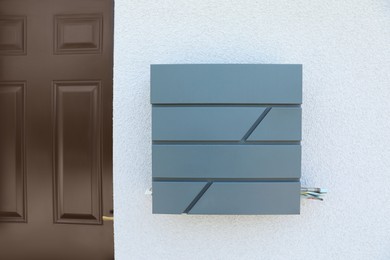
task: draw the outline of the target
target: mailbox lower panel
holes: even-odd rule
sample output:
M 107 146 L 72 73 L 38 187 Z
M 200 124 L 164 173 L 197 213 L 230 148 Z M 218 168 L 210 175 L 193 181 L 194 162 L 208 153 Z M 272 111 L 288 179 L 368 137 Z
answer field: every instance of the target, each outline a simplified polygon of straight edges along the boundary
M 152 151 L 153 160 L 152 164 L 153 170 L 153 178 L 173 178 L 177 179 L 184 178 L 213 178 L 254 179 L 258 178 L 267 179 L 299 179 L 301 176 L 301 145 L 219 145 L 215 144 L 211 145 L 201 145 L 197 144 L 189 145 L 175 145 L 153 144 Z
M 203 182 L 153 181 L 153 213 L 164 214 L 178 214 L 182 213 L 189 214 L 280 214 L 300 214 L 300 182 L 220 182 L 216 181 L 212 182 Z

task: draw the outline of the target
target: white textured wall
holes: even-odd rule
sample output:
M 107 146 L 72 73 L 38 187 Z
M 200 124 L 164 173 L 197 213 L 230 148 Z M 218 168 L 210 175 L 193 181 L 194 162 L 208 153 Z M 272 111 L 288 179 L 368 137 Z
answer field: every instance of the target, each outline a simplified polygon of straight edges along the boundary
M 325 259 L 390 259 L 390 2 L 369 0 L 350 1 L 342 0 L 270 1 L 222 0 L 160 0 L 146 1 L 116 0 L 115 15 L 114 155 L 115 227 L 116 259 L 302 259 L 306 258 Z M 302 181 L 304 185 L 326 187 L 331 191 L 324 202 L 302 201 L 301 216 L 181 216 L 151 215 L 151 197 L 144 195 L 144 191 L 151 186 L 151 109 L 149 102 L 149 65 L 154 63 L 302 63 L 304 68 L 303 85 L 303 128 Z

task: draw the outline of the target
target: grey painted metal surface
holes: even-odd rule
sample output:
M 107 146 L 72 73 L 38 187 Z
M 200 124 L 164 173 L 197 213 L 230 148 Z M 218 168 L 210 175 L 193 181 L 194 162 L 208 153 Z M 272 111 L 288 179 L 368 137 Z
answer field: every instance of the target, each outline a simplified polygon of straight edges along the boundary
M 208 141 L 212 140 L 219 141 L 238 141 L 242 139 L 247 132 L 263 112 L 267 108 L 261 107 L 154 107 L 152 111 L 152 139 L 156 141 L 161 140 L 169 141 L 170 140 L 177 140 Z
M 197 145 L 161 145 L 160 144 L 152 146 L 152 153 L 153 159 L 152 163 L 153 175 L 154 178 L 225 178 L 280 178 L 284 179 L 293 178 L 300 178 L 301 172 L 301 149 L 300 145 Z
M 207 183 L 208 182 L 153 182 L 153 213 L 168 214 L 179 214 L 183 213 L 193 200 Z
M 257 120 L 263 116 L 261 121 L 250 135 L 247 141 L 297 141 L 301 140 L 301 108 L 297 107 L 275 107 L 266 111 L 267 107 L 196 107 L 159 106 L 152 109 L 152 139 L 156 141 L 183 141 L 187 140 L 194 141 L 238 141 L 242 140 L 251 128 L 256 124 Z
M 300 106 L 302 94 L 301 87 L 302 76 L 301 65 L 246 65 L 152 65 L 151 78 L 151 100 L 153 105 L 152 116 L 153 213 L 174 214 L 299 214 L 301 163 L 301 110 Z
M 301 108 L 297 108 L 273 107 L 267 114 L 261 122 L 252 133 L 247 140 L 250 141 L 268 140 L 269 141 L 275 140 L 280 141 L 301 141 Z
M 300 182 L 214 182 L 188 213 L 195 214 L 297 214 L 300 210 Z
M 174 65 L 151 65 L 151 100 L 152 104 L 189 104 L 193 103 L 206 104 L 301 104 L 302 100 L 302 65 L 288 64 L 284 65 L 278 64 L 197 64 L 184 65 L 176 64 Z

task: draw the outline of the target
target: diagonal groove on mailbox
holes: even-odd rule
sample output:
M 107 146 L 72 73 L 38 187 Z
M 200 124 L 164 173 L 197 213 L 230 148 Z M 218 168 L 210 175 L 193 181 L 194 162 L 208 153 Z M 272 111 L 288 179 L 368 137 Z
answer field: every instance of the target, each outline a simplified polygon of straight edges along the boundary
M 209 182 L 205 184 L 205 185 L 202 189 L 194 198 L 188 206 L 184 211 L 183 213 L 186 214 L 188 214 L 195 205 L 201 198 L 206 192 L 209 189 L 213 182 Z
M 241 141 L 242 142 L 248 141 L 247 140 L 248 138 L 258 126 L 263 120 L 267 115 L 272 108 L 273 107 L 267 107 L 261 114 L 259 117 L 247 132 L 243 137 Z

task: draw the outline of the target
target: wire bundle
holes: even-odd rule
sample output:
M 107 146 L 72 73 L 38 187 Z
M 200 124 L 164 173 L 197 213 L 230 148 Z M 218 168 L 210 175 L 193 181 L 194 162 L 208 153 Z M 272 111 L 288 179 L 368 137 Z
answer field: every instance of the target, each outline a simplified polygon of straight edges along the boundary
M 302 187 L 301 190 L 301 196 L 306 199 L 310 199 L 323 201 L 322 195 L 323 197 L 326 193 L 327 195 L 327 189 L 319 188 L 310 188 Z

